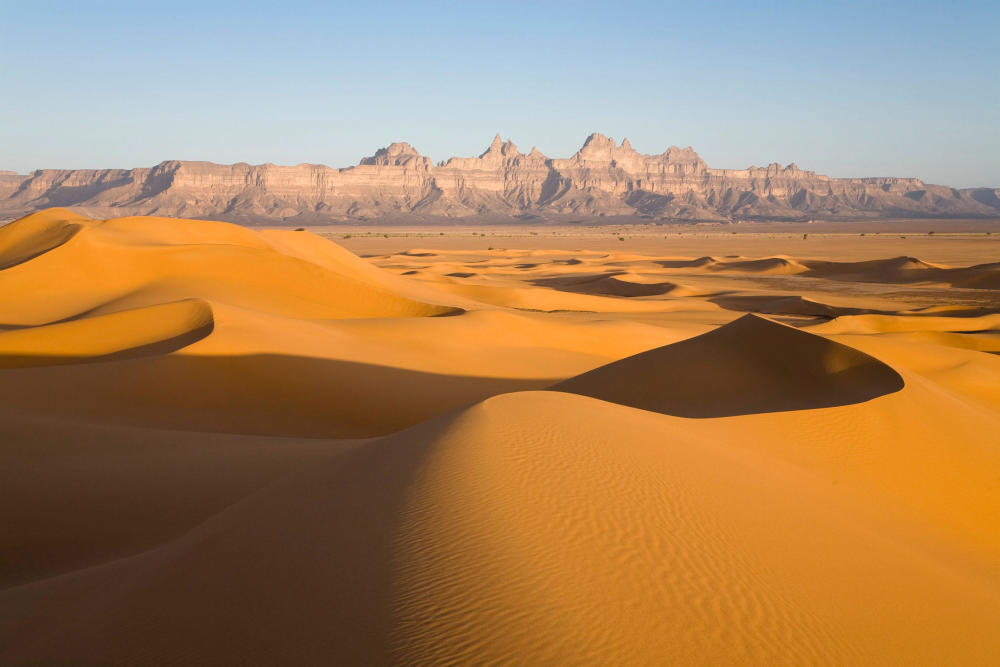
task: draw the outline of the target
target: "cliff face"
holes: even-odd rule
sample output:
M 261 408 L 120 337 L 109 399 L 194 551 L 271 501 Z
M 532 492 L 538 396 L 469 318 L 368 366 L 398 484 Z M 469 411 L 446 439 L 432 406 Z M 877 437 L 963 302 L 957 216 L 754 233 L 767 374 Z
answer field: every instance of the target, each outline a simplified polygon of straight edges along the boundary
M 498 135 L 488 149 L 477 158 L 452 158 L 436 165 L 406 143 L 394 143 L 350 168 L 336 169 L 321 165 L 283 166 L 167 161 L 150 168 L 123 170 L 40 170 L 26 176 L 0 171 L 0 217 L 10 218 L 51 206 L 74 206 L 93 216 L 161 215 L 269 223 L 307 223 L 402 216 L 462 218 L 635 216 L 661 220 L 830 219 L 894 217 L 1000 217 L 1000 189 L 954 189 L 907 178 L 836 179 L 778 164 L 741 170 L 712 169 L 690 148 L 673 147 L 658 155 L 641 155 L 628 144 L 593 133 L 576 154 L 567 159 L 550 159 L 533 148 L 527 155 Z

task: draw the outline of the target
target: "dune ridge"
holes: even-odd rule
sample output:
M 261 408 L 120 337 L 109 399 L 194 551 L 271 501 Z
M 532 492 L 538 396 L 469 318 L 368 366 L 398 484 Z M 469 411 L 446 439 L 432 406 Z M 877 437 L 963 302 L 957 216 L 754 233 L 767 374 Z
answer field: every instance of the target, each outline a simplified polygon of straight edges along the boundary
M 0 227 L 0 270 L 6 269 L 39 256 L 62 245 L 71 239 L 83 226 L 78 222 L 88 220 L 83 216 L 65 209 L 48 209 L 19 220 L 17 224 L 10 224 Z
M 847 346 L 748 313 L 729 324 L 702 335 L 624 359 L 556 384 L 551 389 L 585 395 L 650 411 L 689 417 L 705 418 L 774 411 L 811 409 L 864 401 L 902 389 L 903 381 L 894 370 L 870 356 Z
M 902 256 L 892 258 L 852 262 L 810 259 L 797 259 L 785 256 L 753 258 L 738 257 L 732 258 L 702 257 L 694 259 L 655 260 L 663 268 L 683 271 L 702 270 L 724 273 L 740 273 L 770 275 L 796 275 L 842 281 L 903 284 L 927 282 L 939 282 L 955 287 L 975 289 L 999 289 L 1000 285 L 997 281 L 1000 263 L 986 263 L 965 267 L 953 267 L 926 262 L 914 257 Z
M 52 324 L 0 332 L 0 368 L 8 368 L 117 360 L 168 353 L 187 346 L 209 335 L 214 327 L 213 311 L 208 303 L 198 299 L 190 299 L 175 302 L 121 311 Z
M 144 218 L 91 221 L 53 219 L 49 212 L 26 217 L 5 227 L 13 249 L 34 259 L 6 268 L 0 275 L 0 304 L 8 325 L 41 325 L 85 314 L 96 314 L 190 298 L 199 298 L 293 316 L 316 317 L 415 316 L 443 314 L 456 311 L 453 307 L 421 302 L 366 279 L 366 273 L 344 263 L 334 270 L 277 250 L 261 235 L 229 223 Z M 49 235 L 60 225 L 71 232 L 61 243 L 52 246 Z M 39 291 L 49 292 L 50 299 L 35 298 Z

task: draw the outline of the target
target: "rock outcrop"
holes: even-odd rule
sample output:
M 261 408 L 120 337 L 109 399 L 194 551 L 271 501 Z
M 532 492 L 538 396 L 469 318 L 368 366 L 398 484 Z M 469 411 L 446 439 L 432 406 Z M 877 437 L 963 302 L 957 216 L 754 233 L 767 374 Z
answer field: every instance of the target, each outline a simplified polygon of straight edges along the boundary
M 527 218 L 554 219 L 629 216 L 655 220 L 709 221 L 840 219 L 907 217 L 1000 217 L 1000 189 L 960 189 L 926 184 L 915 178 L 832 178 L 799 169 L 796 165 L 755 167 L 740 170 L 712 169 L 690 148 L 672 147 L 657 155 L 638 154 L 626 139 L 620 142 L 596 133 L 570 159 L 550 159 L 534 148 L 526 154 L 497 135 L 488 149 L 476 158 L 452 158 L 436 165 L 405 142 L 393 143 L 352 167 L 339 169 L 320 165 L 220 165 L 206 162 L 166 161 L 153 167 L 124 170 L 38 170 L 28 176 L 0 171 L 0 218 L 12 218 L 50 206 L 74 207 L 87 214 L 104 217 L 147 214 L 228 220 L 237 222 L 297 224 L 385 218 Z

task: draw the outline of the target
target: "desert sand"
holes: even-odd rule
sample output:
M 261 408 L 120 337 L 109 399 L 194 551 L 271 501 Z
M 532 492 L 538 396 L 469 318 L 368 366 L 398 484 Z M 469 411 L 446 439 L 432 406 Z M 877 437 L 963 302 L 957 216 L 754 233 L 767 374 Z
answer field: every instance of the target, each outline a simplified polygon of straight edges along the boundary
M 0 227 L 0 602 L 0 663 L 7 664 L 832 664 L 990 665 L 1000 646 L 1000 234 L 872 234 L 768 231 L 753 234 L 621 228 L 257 231 L 222 222 L 143 217 L 101 220 L 50 208 Z

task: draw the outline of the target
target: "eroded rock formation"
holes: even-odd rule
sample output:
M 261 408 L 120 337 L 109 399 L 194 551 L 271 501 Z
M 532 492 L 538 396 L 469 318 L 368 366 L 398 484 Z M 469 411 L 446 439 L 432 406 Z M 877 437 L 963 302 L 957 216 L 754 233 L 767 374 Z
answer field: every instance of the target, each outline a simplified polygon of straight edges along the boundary
M 476 158 L 452 158 L 436 165 L 405 142 L 394 143 L 361 160 L 357 166 L 339 169 L 320 165 L 220 165 L 206 162 L 166 161 L 153 167 L 124 170 L 39 170 L 27 176 L 0 171 L 0 217 L 10 218 L 51 206 L 70 206 L 95 216 L 150 214 L 264 223 L 307 223 L 386 218 L 532 218 L 553 219 L 628 216 L 657 220 L 722 221 L 749 219 L 801 220 L 906 217 L 1000 217 L 1000 189 L 960 189 L 926 184 L 915 178 L 832 178 L 790 166 L 773 165 L 738 170 L 712 169 L 690 148 L 672 147 L 657 155 L 638 154 L 626 139 L 620 142 L 596 133 L 570 159 L 550 159 L 534 148 L 526 154 L 498 135 L 486 151 Z

